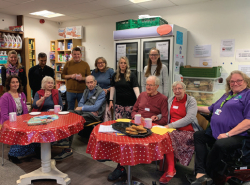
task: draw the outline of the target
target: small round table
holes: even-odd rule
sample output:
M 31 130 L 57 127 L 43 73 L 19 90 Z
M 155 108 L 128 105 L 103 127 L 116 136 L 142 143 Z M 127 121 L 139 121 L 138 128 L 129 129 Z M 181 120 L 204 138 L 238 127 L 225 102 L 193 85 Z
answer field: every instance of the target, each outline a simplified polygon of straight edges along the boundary
M 144 138 L 134 138 L 127 136 L 120 136 L 113 133 L 98 133 L 100 125 L 97 125 L 93 130 L 90 136 L 86 152 L 87 153 L 91 154 L 92 158 L 96 160 L 101 160 L 105 159 L 107 160 L 111 160 L 122 165 L 128 165 L 128 185 L 132 184 L 131 183 L 131 176 L 130 167 L 141 163 L 148 164 L 154 161 L 163 159 L 163 155 L 173 151 L 171 140 L 168 133 L 164 134 L 165 135 L 160 135 L 153 133 L 149 136 Z M 111 125 L 117 121 L 108 121 L 101 124 L 103 125 Z
M 30 173 L 20 176 L 20 179 L 16 181 L 18 185 L 30 185 L 32 180 L 45 179 L 53 179 L 57 180 L 57 184 L 68 185 L 71 181 L 67 174 L 60 172 L 55 166 L 55 160 L 51 160 L 51 142 L 57 141 L 68 137 L 79 132 L 83 127 L 85 121 L 83 117 L 73 113 L 70 113 L 65 115 L 58 115 L 59 119 L 45 125 L 29 126 L 26 122 L 34 116 L 28 114 L 17 116 L 17 121 L 13 122 L 5 121 L 2 127 L 0 134 L 0 142 L 11 145 L 27 145 L 33 143 L 41 143 L 41 168 L 38 169 Z M 55 113 L 51 112 L 42 112 L 39 116 L 46 115 L 51 115 Z

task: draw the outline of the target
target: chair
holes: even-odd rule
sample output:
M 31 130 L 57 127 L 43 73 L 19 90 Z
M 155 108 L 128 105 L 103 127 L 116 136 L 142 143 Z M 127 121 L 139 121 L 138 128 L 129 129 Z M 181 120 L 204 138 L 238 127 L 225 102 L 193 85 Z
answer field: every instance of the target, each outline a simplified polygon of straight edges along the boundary
M 2 166 L 4 166 L 4 143 L 2 143 Z M 2 126 L 3 125 L 0 125 L 0 131 Z

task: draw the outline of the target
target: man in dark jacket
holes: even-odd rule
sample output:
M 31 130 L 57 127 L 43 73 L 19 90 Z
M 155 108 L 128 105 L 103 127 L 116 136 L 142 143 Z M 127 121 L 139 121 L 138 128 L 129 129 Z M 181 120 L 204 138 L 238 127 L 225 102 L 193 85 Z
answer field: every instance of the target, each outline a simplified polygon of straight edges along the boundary
M 44 53 L 40 53 L 39 52 L 38 57 L 39 64 L 29 69 L 28 77 L 29 79 L 29 84 L 33 92 L 32 93 L 33 99 L 34 97 L 36 92 L 41 89 L 41 83 L 42 79 L 46 76 L 50 76 L 50 77 L 54 78 L 54 70 L 50 67 L 46 65 L 47 59 L 47 55 Z

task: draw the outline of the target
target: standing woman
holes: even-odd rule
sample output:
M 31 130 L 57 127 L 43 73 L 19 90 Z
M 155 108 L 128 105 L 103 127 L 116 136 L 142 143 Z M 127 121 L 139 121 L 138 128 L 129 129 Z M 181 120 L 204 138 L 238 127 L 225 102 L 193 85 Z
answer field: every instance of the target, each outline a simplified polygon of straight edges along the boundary
M 106 104 L 106 108 L 104 116 L 104 123 L 105 121 L 109 121 L 113 118 L 111 118 L 111 113 L 109 109 L 109 101 L 111 84 L 111 80 L 114 73 L 114 70 L 108 67 L 107 68 L 107 63 L 106 59 L 102 57 L 98 57 L 95 61 L 95 70 L 92 71 L 92 75 L 94 76 L 98 83 L 100 87 L 104 90 L 106 97 L 107 102 Z
M 169 80 L 168 75 L 168 68 L 163 64 L 162 63 L 160 59 L 160 52 L 158 49 L 154 48 L 152 48 L 149 53 L 149 56 L 148 65 L 144 67 L 144 73 L 142 87 L 142 91 L 145 91 L 146 78 L 152 75 L 153 75 L 157 76 L 160 80 L 160 84 L 158 90 L 158 91 L 166 96 L 168 96 L 169 90 L 168 84 Z
M 6 78 L 7 78 L 11 75 L 15 75 L 19 77 L 21 81 L 22 88 L 25 94 L 26 94 L 25 87 L 26 89 L 27 82 L 27 78 L 26 74 L 25 69 L 21 64 L 17 56 L 17 52 L 14 50 L 8 52 L 8 60 L 6 65 L 2 67 L 1 73 L 2 79 L 2 85 L 5 86 L 5 84 Z
M 113 107 L 113 103 L 114 93 L 116 90 L 116 94 L 115 115 L 115 119 L 122 118 L 125 113 L 127 118 L 131 119 L 131 113 L 134 105 L 140 93 L 139 91 L 139 87 L 137 79 L 135 75 L 135 74 L 130 71 L 129 61 L 128 61 L 127 57 L 121 57 L 119 60 L 117 70 L 114 74 L 112 78 L 111 85 L 110 98 L 110 102 L 109 109 Z
M 28 110 L 26 104 L 26 97 L 22 90 L 21 82 L 19 77 L 14 75 L 11 75 L 7 77 L 6 82 L 6 91 L 1 98 L 0 105 L 1 110 L 0 111 L 0 124 L 4 124 L 4 121 L 9 120 L 9 113 L 12 112 L 16 112 L 17 116 L 24 114 L 28 114 Z M 39 152 L 36 147 L 40 147 L 40 144 L 36 143 L 33 143 L 29 145 L 12 145 L 10 148 L 9 155 L 8 153 L 9 160 L 10 160 L 14 163 L 20 163 L 20 161 L 17 157 L 26 156 L 36 152 Z

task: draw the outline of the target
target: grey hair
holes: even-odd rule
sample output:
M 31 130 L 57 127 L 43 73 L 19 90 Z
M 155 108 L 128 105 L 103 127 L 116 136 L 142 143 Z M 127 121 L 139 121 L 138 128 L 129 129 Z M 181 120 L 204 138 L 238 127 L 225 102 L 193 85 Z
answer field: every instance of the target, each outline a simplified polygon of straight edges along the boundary
M 95 77 L 93 75 L 89 75 L 85 78 L 90 77 L 92 77 L 93 81 L 96 81 Z
M 155 85 L 160 85 L 160 79 L 156 76 L 152 75 L 150 76 L 146 79 L 146 83 L 148 80 L 154 80 L 155 81 Z
M 46 83 L 49 81 L 53 81 L 53 83 L 55 83 L 53 78 L 49 76 L 45 76 L 42 80 L 41 87 L 41 89 L 45 89 Z
M 183 82 L 179 81 L 175 81 L 172 85 L 172 89 L 174 89 L 177 85 L 181 85 L 182 86 L 184 91 L 186 91 L 186 86 Z

